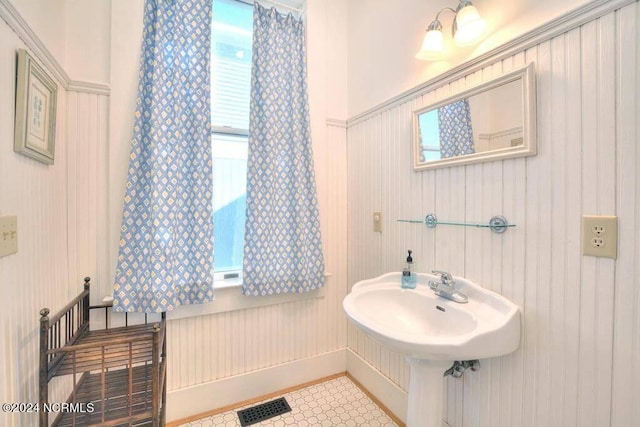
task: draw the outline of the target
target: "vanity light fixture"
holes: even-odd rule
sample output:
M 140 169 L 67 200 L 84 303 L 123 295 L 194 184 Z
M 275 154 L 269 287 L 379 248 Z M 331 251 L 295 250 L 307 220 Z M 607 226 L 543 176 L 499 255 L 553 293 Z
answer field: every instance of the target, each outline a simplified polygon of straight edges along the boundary
M 442 53 L 443 49 L 443 40 L 442 25 L 439 19 L 440 14 L 445 11 L 449 11 L 455 14 L 452 25 L 452 35 L 455 42 L 458 46 L 466 46 L 475 43 L 483 33 L 486 27 L 486 22 L 480 16 L 476 8 L 471 1 L 465 0 L 460 0 L 456 9 L 450 8 L 444 8 L 439 11 L 435 19 L 429 24 L 420 51 L 414 56 L 418 59 L 423 60 L 431 60 L 438 59 Z

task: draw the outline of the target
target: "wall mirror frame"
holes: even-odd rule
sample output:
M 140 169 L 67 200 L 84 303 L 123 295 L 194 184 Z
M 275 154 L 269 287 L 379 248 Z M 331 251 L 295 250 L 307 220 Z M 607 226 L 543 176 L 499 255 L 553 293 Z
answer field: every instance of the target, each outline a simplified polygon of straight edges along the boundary
M 412 140 L 413 168 L 415 172 L 439 168 L 535 155 L 537 151 L 536 130 L 536 100 L 535 63 L 529 64 L 434 103 L 414 111 L 412 116 L 413 132 Z M 451 107 L 466 109 L 465 118 L 469 123 L 466 137 L 453 138 L 459 140 L 451 143 L 457 144 L 464 138 L 469 140 L 472 126 L 472 109 L 483 110 L 484 119 L 477 128 L 489 126 L 485 122 L 505 121 L 504 116 L 513 116 L 510 120 L 517 120 L 519 115 L 522 122 L 515 125 L 511 124 L 505 129 L 501 128 L 482 133 L 476 132 L 473 137 L 474 143 L 465 143 L 467 148 L 451 150 L 440 142 L 442 136 L 453 134 L 444 131 L 443 116 L 453 110 Z M 509 99 L 517 103 L 513 106 L 499 103 L 500 96 L 504 97 L 505 88 L 515 92 Z M 477 108 L 474 104 L 493 96 L 492 108 Z M 428 136 L 425 132 L 430 132 L 430 138 L 436 136 L 430 151 L 422 141 Z M 504 106 L 503 111 L 493 111 L 496 105 Z M 487 119 L 489 113 L 498 119 Z M 475 151 L 474 146 L 483 148 Z M 518 110 L 518 100 L 522 108 Z M 488 142 L 493 138 L 495 143 Z

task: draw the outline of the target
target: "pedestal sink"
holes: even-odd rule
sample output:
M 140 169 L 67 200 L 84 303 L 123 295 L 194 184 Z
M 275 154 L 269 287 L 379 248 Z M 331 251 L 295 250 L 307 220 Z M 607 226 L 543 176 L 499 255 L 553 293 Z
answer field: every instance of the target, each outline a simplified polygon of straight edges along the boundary
M 454 362 L 487 358 L 505 355 L 516 350 L 520 340 L 520 316 L 518 306 L 501 296 L 463 278 L 454 277 L 455 288 L 468 296 L 468 303 L 460 304 L 435 295 L 428 285 L 429 281 L 440 281 L 439 276 L 418 273 L 416 289 L 401 289 L 401 272 L 396 272 L 356 283 L 343 302 L 344 310 L 351 321 L 377 341 L 394 351 L 405 354 L 410 367 L 410 382 L 408 394 L 407 427 L 442 427 L 442 388 L 443 374 Z

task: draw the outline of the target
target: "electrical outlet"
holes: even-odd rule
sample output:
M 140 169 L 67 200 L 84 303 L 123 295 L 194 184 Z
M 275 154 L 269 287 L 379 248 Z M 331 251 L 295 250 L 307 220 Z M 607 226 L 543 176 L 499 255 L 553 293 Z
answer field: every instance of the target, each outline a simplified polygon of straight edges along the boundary
M 373 212 L 373 231 L 376 232 L 382 233 L 382 212 L 376 211 L 377 212 Z
M 0 218 L 0 257 L 2 257 L 13 254 L 17 252 L 17 242 L 18 238 L 17 231 L 17 216 L 4 216 Z
M 583 255 L 600 257 L 617 258 L 617 216 L 601 216 L 583 215 Z

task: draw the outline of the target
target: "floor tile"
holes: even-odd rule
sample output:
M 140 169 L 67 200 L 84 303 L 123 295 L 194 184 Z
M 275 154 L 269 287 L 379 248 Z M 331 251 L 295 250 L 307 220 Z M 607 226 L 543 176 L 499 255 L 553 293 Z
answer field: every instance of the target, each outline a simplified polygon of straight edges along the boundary
M 263 427 L 284 427 L 288 426 L 305 427 L 325 426 L 330 427 L 355 427 L 359 426 L 382 427 L 398 426 L 398 425 L 346 376 L 342 376 L 337 378 L 288 393 L 283 395 L 291 407 L 292 411 L 253 425 Z M 236 411 L 262 403 L 258 402 L 251 405 L 184 424 L 180 427 L 241 427 Z M 270 401 L 280 396 L 265 400 Z

